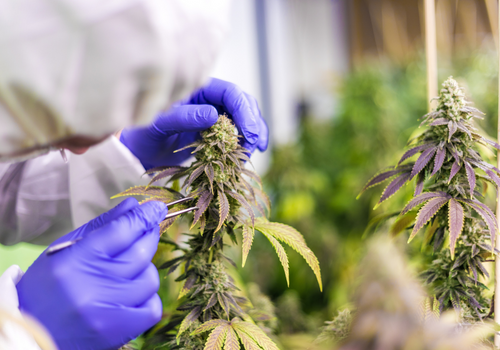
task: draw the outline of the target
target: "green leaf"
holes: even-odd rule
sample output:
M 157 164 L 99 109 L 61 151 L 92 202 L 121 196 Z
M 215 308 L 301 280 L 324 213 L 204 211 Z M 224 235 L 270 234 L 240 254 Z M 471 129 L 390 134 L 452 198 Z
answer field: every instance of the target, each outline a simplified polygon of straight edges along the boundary
M 262 232 L 270 242 L 274 248 L 283 267 L 285 273 L 287 284 L 288 287 L 289 285 L 289 264 L 287 255 L 283 247 L 272 235 L 269 234 L 268 235 L 264 229 Z
M 254 234 L 254 229 L 250 227 L 247 225 L 243 225 L 242 232 L 243 239 L 242 248 L 242 267 L 244 267 L 250 250 L 253 242 Z
M 246 333 L 242 331 L 237 328 L 234 329 L 243 345 L 245 350 L 262 350 L 262 349 L 255 341 L 255 340 Z
M 163 187 L 157 186 L 136 186 L 128 189 L 118 194 L 117 194 L 110 198 L 113 199 L 120 197 L 129 196 L 148 196 L 158 198 L 167 199 L 171 201 L 177 199 L 182 198 L 182 194 L 180 197 L 176 192 L 172 192 L 167 189 Z
M 189 327 L 200 315 L 202 310 L 201 311 L 201 306 L 197 306 L 185 317 L 179 327 L 179 329 L 176 338 L 179 338 Z
M 223 225 L 229 213 L 229 203 L 227 198 L 224 192 L 220 190 L 218 190 L 219 211 L 219 222 L 217 227 L 214 233 L 219 231 L 220 229 Z
M 408 228 L 408 226 L 414 222 L 417 214 L 415 212 L 411 212 L 404 215 L 394 222 L 390 229 L 390 233 L 394 236 L 398 235 L 406 229 Z
M 273 236 L 276 239 L 288 245 L 302 256 L 306 261 L 313 271 L 317 279 L 321 291 L 322 289 L 322 282 L 319 263 L 313 252 L 308 248 L 302 235 L 298 231 L 291 227 L 283 224 L 269 222 L 267 219 L 260 217 L 255 220 L 255 229 L 267 235 Z
M 274 343 L 260 328 L 253 324 L 248 322 L 237 322 L 233 324 L 233 328 L 237 331 L 243 332 L 250 336 L 262 349 L 267 350 L 280 350 Z
M 224 348 L 224 350 L 240 350 L 240 346 L 238 338 L 233 328 L 229 326 L 227 333 Z
M 225 325 L 221 325 L 215 328 L 210 334 L 205 345 L 204 350 L 222 350 L 226 336 L 227 333 L 230 326 L 226 323 Z
M 219 326 L 227 324 L 228 322 L 224 320 L 218 319 L 213 319 L 204 323 L 189 335 L 193 336 L 211 330 Z

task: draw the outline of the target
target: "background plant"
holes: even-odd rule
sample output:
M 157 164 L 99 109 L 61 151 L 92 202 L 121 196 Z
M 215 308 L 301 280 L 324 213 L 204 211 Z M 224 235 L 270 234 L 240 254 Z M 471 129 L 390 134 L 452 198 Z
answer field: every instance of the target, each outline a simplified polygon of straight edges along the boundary
M 259 176 L 244 167 L 244 161 L 250 161 L 244 148 L 239 145 L 238 136 L 234 134 L 234 124 L 225 116 L 220 116 L 218 122 L 210 129 L 202 133 L 202 139 L 185 148 L 194 148 L 195 161 L 188 167 L 163 167 L 151 169 L 147 173 L 153 176 L 149 186 L 134 187 L 118 195 L 142 195 L 150 197 L 144 201 L 156 200 L 168 203 L 184 196 L 173 188 L 150 185 L 167 177 L 169 182 L 185 177 L 182 188 L 186 189 L 187 195 L 195 200 L 197 208 L 191 220 L 191 228 L 197 233 L 186 233 L 189 238 L 186 245 L 182 246 L 164 236 L 161 242 L 173 245 L 182 254 L 165 262 L 159 267 L 171 273 L 180 267 L 182 271 L 176 281 L 182 283 L 177 312 L 171 316 L 167 323 L 149 335 L 145 347 L 176 349 L 239 349 L 242 345 L 246 350 L 261 349 L 277 349 L 276 345 L 254 321 L 251 314 L 259 321 L 263 321 L 246 298 L 239 293 L 234 280 L 227 271 L 225 263 L 235 264 L 223 254 L 225 237 L 238 244 L 237 232 L 241 232 L 242 262 L 244 266 L 252 245 L 255 230 L 261 232 L 273 246 L 284 269 L 287 283 L 289 279 L 289 261 L 283 243 L 289 246 L 303 257 L 312 269 L 321 289 L 322 284 L 318 260 L 307 246 L 301 234 L 290 226 L 267 221 L 266 214 L 270 206 L 266 194 L 262 191 Z M 160 227 L 163 235 L 172 224 L 175 219 L 163 221 Z M 185 205 L 176 205 L 170 212 L 182 209 Z M 254 211 L 260 214 L 257 218 Z

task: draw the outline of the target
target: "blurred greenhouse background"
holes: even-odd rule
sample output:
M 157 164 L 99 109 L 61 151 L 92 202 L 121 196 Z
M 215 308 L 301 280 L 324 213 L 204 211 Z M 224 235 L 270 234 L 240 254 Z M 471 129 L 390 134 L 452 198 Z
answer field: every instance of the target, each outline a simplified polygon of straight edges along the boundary
M 326 321 L 332 320 L 337 313 L 352 306 L 352 296 L 358 283 L 357 266 L 364 255 L 367 236 L 371 235 L 370 221 L 378 215 L 398 207 L 412 196 L 411 190 L 400 193 L 390 202 L 372 211 L 381 190 L 370 190 L 357 201 L 356 197 L 366 182 L 377 170 L 396 162 L 427 109 L 422 0 L 235 0 L 233 4 L 231 37 L 214 70 L 213 76 L 232 81 L 257 98 L 271 131 L 271 147 L 266 153 L 254 155 L 254 163 L 272 200 L 272 220 L 295 226 L 301 232 L 321 263 L 324 291 L 320 293 L 309 267 L 290 250 L 290 285 L 288 289 L 280 262 L 262 236 L 257 236 L 245 268 L 239 270 L 244 288 L 260 291 L 275 303 L 275 310 L 264 299 L 252 301 L 278 316 L 279 321 L 267 326 L 276 329 L 284 349 L 308 349 Z M 494 139 L 496 130 L 498 83 L 498 60 L 496 44 L 498 2 L 494 0 L 436 0 L 439 82 L 452 75 L 466 88 L 467 95 L 487 117 L 479 125 Z M 26 268 L 42 250 L 26 246 L 0 248 L 0 273 L 13 262 Z M 419 254 L 418 242 L 404 247 L 417 271 L 427 256 Z M 175 293 L 166 286 L 163 292 L 164 301 L 173 300 Z M 234 260 L 240 262 L 239 252 L 233 251 Z M 490 206 L 494 205 L 494 197 L 489 196 Z

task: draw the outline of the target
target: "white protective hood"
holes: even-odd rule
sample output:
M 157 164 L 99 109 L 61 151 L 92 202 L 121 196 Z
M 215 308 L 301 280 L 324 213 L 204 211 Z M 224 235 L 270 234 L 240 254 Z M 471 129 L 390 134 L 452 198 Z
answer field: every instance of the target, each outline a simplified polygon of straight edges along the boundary
M 209 72 L 223 43 L 227 29 L 229 0 L 0 0 L 0 161 L 5 161 L 15 156 L 26 156 L 28 150 L 40 153 L 51 143 L 76 135 L 98 138 L 134 123 L 149 123 L 156 113 L 203 83 Z

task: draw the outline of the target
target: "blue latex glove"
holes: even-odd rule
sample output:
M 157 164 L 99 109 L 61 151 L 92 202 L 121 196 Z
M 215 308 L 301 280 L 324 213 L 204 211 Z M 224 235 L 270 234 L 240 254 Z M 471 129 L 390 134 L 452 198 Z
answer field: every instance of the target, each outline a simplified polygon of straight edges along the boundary
M 30 267 L 17 285 L 21 310 L 35 317 L 48 329 L 60 350 L 73 349 L 116 349 L 156 324 L 161 319 L 162 307 L 157 291 L 159 287 L 159 275 L 151 260 L 156 250 L 159 239 L 159 222 L 164 218 L 168 211 L 164 203 L 150 202 L 140 206 L 135 199 L 129 198 L 113 209 L 58 240 L 54 244 L 80 237 L 83 238 L 72 246 L 51 255 L 42 254 Z
M 192 149 L 176 153 L 172 152 L 193 142 L 200 137 L 199 132 L 211 127 L 218 120 L 218 114 L 225 112 L 232 118 L 239 132 L 243 137 L 241 144 L 251 153 L 257 148 L 261 151 L 266 151 L 268 144 L 268 128 L 260 112 L 256 99 L 242 91 L 238 86 L 228 82 L 212 78 L 207 85 L 196 91 L 188 98 L 173 105 L 169 110 L 158 115 L 151 126 L 136 128 L 127 128 L 122 131 L 120 138 L 121 142 L 138 158 L 146 169 L 159 166 L 165 166 L 178 165 L 190 157 Z

